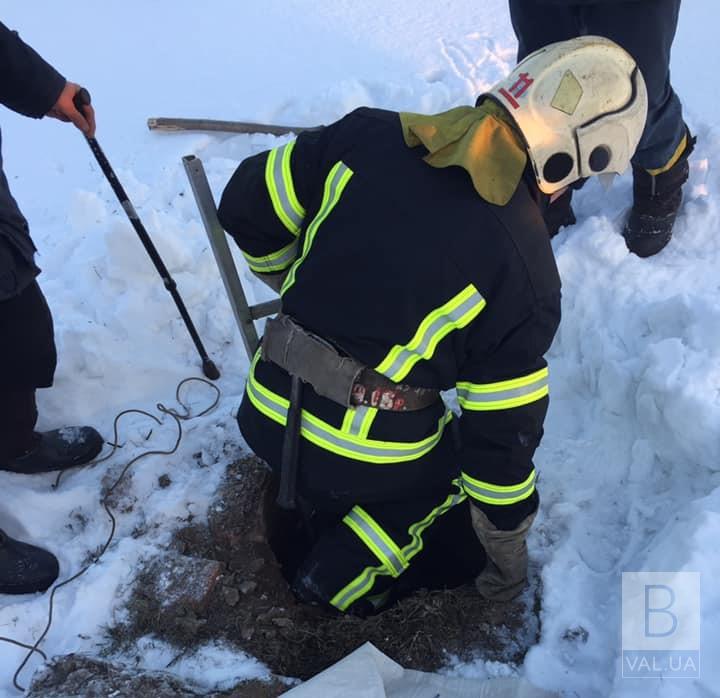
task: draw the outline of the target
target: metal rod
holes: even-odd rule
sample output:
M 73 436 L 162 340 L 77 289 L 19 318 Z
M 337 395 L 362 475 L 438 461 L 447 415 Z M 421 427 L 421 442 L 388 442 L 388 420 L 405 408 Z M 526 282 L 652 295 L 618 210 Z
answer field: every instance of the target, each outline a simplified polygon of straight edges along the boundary
M 268 316 L 277 314 L 281 309 L 281 298 L 271 300 L 259 303 L 250 307 L 250 311 L 252 319 L 259 319 Z
M 307 127 L 248 122 L 194 118 L 154 117 L 147 120 L 148 129 L 153 130 L 170 132 L 189 131 L 243 133 L 243 134 L 264 133 L 275 135 L 283 135 L 289 133 L 299 133 L 304 131 L 319 130 L 322 126 Z
M 297 484 L 299 460 L 299 453 L 302 419 L 303 381 L 297 376 L 291 375 L 291 383 L 290 402 L 285 430 L 283 436 L 279 490 L 277 500 L 277 505 L 286 510 L 294 510 L 297 505 Z
M 248 356 L 251 361 L 259 345 L 259 340 L 253 321 L 254 317 L 245 295 L 227 239 L 226 234 L 218 220 L 216 207 L 202 161 L 194 155 L 186 155 L 182 160 L 217 264 Z M 255 314 L 256 318 L 264 315 Z M 271 301 L 272 304 L 280 301 Z
M 95 138 L 86 136 L 86 140 L 101 169 L 104 174 L 162 279 L 166 288 L 172 296 L 189 333 L 201 358 L 203 371 L 206 377 L 214 380 L 220 377 L 220 373 L 213 361 L 209 358 L 185 305 L 177 289 L 176 283 L 171 276 L 140 219 L 133 205 L 117 177 L 102 149 Z M 89 105 L 91 101 L 90 95 L 86 89 L 82 88 L 77 93 L 74 99 L 75 105 L 80 111 L 83 105 Z

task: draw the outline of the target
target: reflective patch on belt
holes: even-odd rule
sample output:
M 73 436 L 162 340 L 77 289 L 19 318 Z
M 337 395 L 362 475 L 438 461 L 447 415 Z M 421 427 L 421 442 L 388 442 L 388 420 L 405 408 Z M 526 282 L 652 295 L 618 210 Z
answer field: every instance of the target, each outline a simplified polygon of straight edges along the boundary
M 378 412 L 376 408 L 361 406 L 351 408 L 347 408 L 341 430 L 346 433 L 365 438 L 368 434 L 372 424 Z

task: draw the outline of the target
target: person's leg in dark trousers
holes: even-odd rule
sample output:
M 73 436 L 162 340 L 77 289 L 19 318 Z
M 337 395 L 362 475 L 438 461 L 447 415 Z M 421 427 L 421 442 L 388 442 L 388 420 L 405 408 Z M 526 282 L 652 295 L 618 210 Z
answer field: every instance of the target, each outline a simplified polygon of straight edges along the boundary
M 648 112 L 647 123 L 633 160 L 633 207 L 623 232 L 629 250 L 643 258 L 658 253 L 670 241 L 674 222 L 681 205 L 683 185 L 689 177 L 688 158 L 694 147 L 694 141 L 683 119 L 681 104 L 671 85 L 669 68 L 672 44 L 675 36 L 681 0 L 645 0 L 641 2 L 622 2 L 586 7 L 583 11 L 586 32 L 606 36 L 625 48 L 635 59 L 645 80 L 648 94 Z
M 450 588 L 472 581 L 486 564 L 484 552 L 473 530 L 466 498 L 459 488 L 453 485 L 445 496 L 416 498 L 412 500 L 358 505 L 321 534 L 295 576 L 293 590 L 301 601 L 332 606 L 340 611 L 366 615 L 386 607 L 390 603 L 421 588 Z
M 35 399 L 36 388 L 51 387 L 56 365 L 56 354 L 51 313 L 37 281 L 33 281 L 18 294 L 0 302 L 0 469 L 26 474 L 68 467 L 90 461 L 101 449 L 102 439 L 94 430 L 87 428 L 69 432 L 76 435 L 75 441 L 62 430 L 40 434 L 34 430 L 38 415 Z M 50 552 L 12 538 L 0 529 L 0 594 L 24 594 L 46 590 L 57 578 L 59 570 L 58 561 Z
M 673 89 L 670 80 L 670 64 L 671 50 L 676 31 L 681 0 L 646 0 L 641 2 L 620 2 L 591 5 L 582 9 L 583 34 L 601 35 L 611 39 L 621 46 L 633 56 L 644 78 L 648 94 L 648 110 L 647 123 L 632 163 L 647 170 L 661 168 L 667 164 L 686 134 L 680 101 Z
M 576 37 L 580 34 L 580 28 L 577 8 L 573 7 L 550 5 L 534 0 L 509 0 L 509 6 L 512 25 L 518 42 L 517 62 L 522 61 L 526 56 L 548 44 L 566 40 Z
M 36 438 L 34 430 L 38 415 L 35 400 L 35 391 L 27 389 L 21 390 L 5 389 L 0 392 L 0 463 L 7 462 L 32 450 L 36 443 Z
M 37 283 L 34 281 L 17 296 L 0 302 L 0 337 L 4 338 L 0 345 L 0 464 L 22 455 L 33 448 L 37 440 L 34 429 L 37 418 L 35 399 L 35 389 L 52 386 L 57 361 L 52 318 L 44 296 Z
M 33 280 L 18 296 L 0 302 L 0 337 L 8 339 L 0 344 L 0 419 L 4 420 L 0 428 L 0 469 L 27 474 L 52 471 L 89 463 L 102 449 L 102 437 L 91 427 L 74 427 L 39 433 L 34 430 L 37 415 L 34 398 L 36 389 L 52 386 L 57 359 L 53 333 L 53 323 L 49 308 L 37 282 Z
M 28 232 L 27 224 L 9 189 L 7 179 L 2 169 L 2 157 L 0 152 L 0 469 L 23 474 L 46 472 L 89 462 L 102 449 L 102 438 L 95 430 L 86 427 L 37 433 L 35 427 L 38 415 L 35 399 L 35 389 L 52 386 L 57 361 L 52 317 L 44 296 L 35 279 L 40 270 L 33 263 L 34 246 Z M 43 549 L 12 538 L 0 529 L 0 594 L 25 594 L 46 590 L 57 578 L 59 571 L 58 561 L 53 554 Z
M 34 281 L 18 295 L 0 302 L 0 466 L 33 449 L 38 442 L 34 429 L 37 419 L 35 387 L 49 387 L 52 383 L 56 362 L 52 317 L 38 284 Z M 58 561 L 50 552 L 12 538 L 0 529 L 0 594 L 22 594 L 44 591 L 56 580 L 59 570 Z
M 660 168 L 667 163 L 685 134 L 680 101 L 671 86 L 669 66 L 671 50 L 676 30 L 681 0 L 654 0 L 558 6 L 532 0 L 510 0 L 509 5 L 512 24 L 518 40 L 518 61 L 545 45 L 583 35 L 600 35 L 611 39 L 627 50 L 636 61 L 644 77 L 648 92 L 648 121 L 633 162 L 646 169 Z
M 671 86 L 669 65 L 672 45 L 676 31 L 681 0 L 648 0 L 561 6 L 546 5 L 540 0 L 510 0 L 511 17 L 519 44 L 518 59 L 548 43 L 583 35 L 600 35 L 611 39 L 627 50 L 637 62 L 646 84 L 648 96 L 648 116 L 646 126 L 633 160 L 633 208 L 623 230 L 628 250 L 642 257 L 650 256 L 660 251 L 671 240 L 673 225 L 681 204 L 681 189 L 689 175 L 688 158 L 695 145 L 683 120 L 681 103 Z M 570 205 L 572 193 L 568 192 L 547 208 L 546 220 L 551 237 L 562 226 L 575 222 Z

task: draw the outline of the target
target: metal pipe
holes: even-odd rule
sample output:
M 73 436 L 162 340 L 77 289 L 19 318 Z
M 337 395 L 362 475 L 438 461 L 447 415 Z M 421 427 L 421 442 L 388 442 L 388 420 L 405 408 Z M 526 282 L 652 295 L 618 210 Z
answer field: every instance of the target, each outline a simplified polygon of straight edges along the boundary
M 172 278 L 127 194 L 122 186 L 97 140 L 93 137 L 86 137 L 86 141 L 121 205 L 162 279 L 166 288 L 172 296 L 189 333 L 201 358 L 203 371 L 206 377 L 214 380 L 220 377 L 219 371 L 214 363 L 209 357 L 206 351 L 177 288 L 176 282 Z M 91 103 L 90 93 L 83 87 L 76 94 L 74 100 L 76 108 L 82 112 L 82 107 Z
M 218 219 L 214 198 L 212 194 L 202 161 L 194 155 L 188 155 L 181 158 L 191 186 L 222 280 L 248 356 L 251 361 L 259 345 L 259 340 L 253 319 L 264 316 L 257 313 L 253 315 L 242 286 L 226 235 Z

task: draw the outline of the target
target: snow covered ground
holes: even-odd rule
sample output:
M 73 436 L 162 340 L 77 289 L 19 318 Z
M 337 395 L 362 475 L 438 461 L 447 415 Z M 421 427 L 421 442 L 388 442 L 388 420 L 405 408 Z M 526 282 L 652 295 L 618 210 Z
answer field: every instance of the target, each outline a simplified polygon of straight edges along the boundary
M 545 439 L 537 455 L 543 506 L 531 540 L 532 557 L 544 566 L 543 633 L 519 671 L 540 686 L 579 696 L 720 696 L 720 592 L 720 352 L 720 177 L 712 166 L 720 157 L 717 26 L 720 12 L 714 0 L 695 0 L 683 6 L 673 61 L 673 81 L 684 102 L 687 121 L 698 136 L 684 208 L 669 248 L 649 261 L 629 256 L 617 231 L 631 193 L 627 175 L 607 193 L 594 182 L 576 196 L 577 226 L 559 235 L 555 247 L 564 287 L 563 324 L 551 352 L 552 398 Z M 467 103 L 511 68 L 516 50 L 504 0 L 411 1 L 267 0 L 261 3 L 113 0 L 102 4 L 71 0 L 62 3 L 5 3 L 2 19 L 69 77 L 91 89 L 98 116 L 98 138 L 175 278 L 208 349 L 222 370 L 220 405 L 212 414 L 188 423 L 178 454 L 142 460 L 133 470 L 127 494 L 135 502 L 131 512 L 119 515 L 117 541 L 99 564 L 56 596 L 56 620 L 42 648 L 49 654 L 97 650 L 106 624 L 113 623 L 139 560 L 152 555 L 188 517 L 203 517 L 225 467 L 243 448 L 233 417 L 248 365 L 179 158 L 192 152 L 202 157 L 217 195 L 240 159 L 280 142 L 269 136 L 156 135 L 144 127 L 147 116 L 198 116 L 305 124 L 328 123 L 359 104 L 431 112 Z M 197 357 L 170 299 L 78 132 L 51 120 L 36 122 L 2 111 L 5 169 L 41 252 L 42 283 L 55 314 L 60 361 L 55 388 L 40 395 L 41 429 L 69 423 L 92 423 L 110 439 L 112 419 L 122 409 L 172 403 L 177 382 L 198 372 Z M 108 523 L 98 500 L 100 489 L 135 454 L 174 443 L 175 425 L 167 417 L 161 427 L 133 414 L 121 424 L 122 449 L 107 464 L 68 475 L 57 492 L 50 488 L 52 477 L 0 474 L 0 524 L 13 534 L 52 549 L 60 558 L 63 578 L 74 573 L 107 535 Z M 700 572 L 702 581 L 701 675 L 699 680 L 638 680 L 621 678 L 621 573 L 629 571 Z M 251 659 L 212 645 L 174 668 L 211 686 L 226 686 L 243 676 L 263 676 L 264 669 Z M 0 634 L 32 643 L 46 622 L 48 596 L 0 597 Z M 25 651 L 0 644 L 0 694 L 14 695 L 11 678 Z M 454 669 L 471 676 L 511 671 L 479 662 Z M 188 397 L 198 411 L 213 398 L 208 389 L 192 385 Z M 144 648 L 146 666 L 161 669 L 173 656 Z M 172 479 L 167 489 L 156 486 L 163 473 Z M 268 297 L 248 279 L 258 299 Z M 27 684 L 35 658 L 20 680 Z

